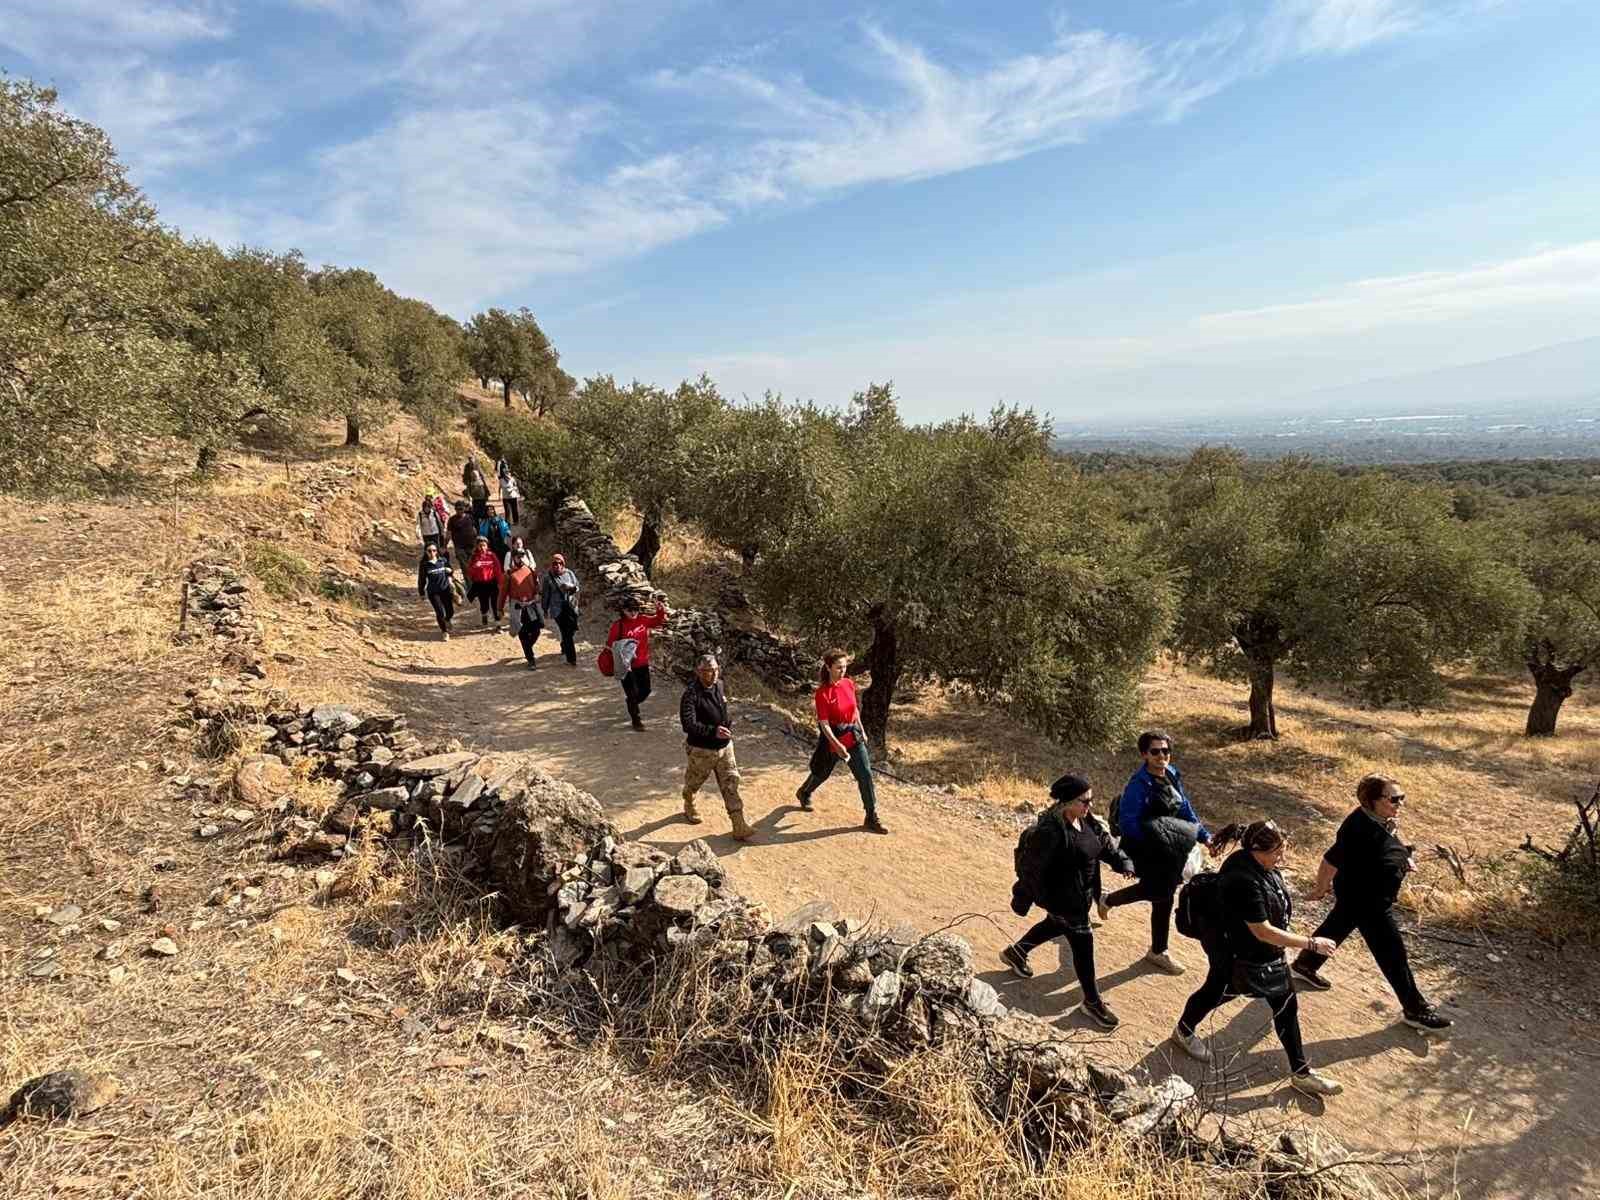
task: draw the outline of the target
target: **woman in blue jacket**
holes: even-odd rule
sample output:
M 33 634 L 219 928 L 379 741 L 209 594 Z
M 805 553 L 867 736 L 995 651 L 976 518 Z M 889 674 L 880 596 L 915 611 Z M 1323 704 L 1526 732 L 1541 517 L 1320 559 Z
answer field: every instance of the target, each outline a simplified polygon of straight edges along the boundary
M 1163 730 L 1150 730 L 1141 734 L 1137 744 L 1144 763 L 1131 777 L 1118 802 L 1115 822 L 1122 839 L 1122 848 L 1134 862 L 1139 881 L 1104 898 L 1106 909 L 1143 901 L 1151 904 L 1151 947 L 1144 960 L 1166 974 L 1181 975 L 1186 968 L 1168 953 L 1171 918 L 1176 893 L 1181 883 L 1184 864 L 1196 843 L 1211 844 L 1211 834 L 1199 819 L 1182 786 L 1181 773 L 1171 764 L 1172 738 Z

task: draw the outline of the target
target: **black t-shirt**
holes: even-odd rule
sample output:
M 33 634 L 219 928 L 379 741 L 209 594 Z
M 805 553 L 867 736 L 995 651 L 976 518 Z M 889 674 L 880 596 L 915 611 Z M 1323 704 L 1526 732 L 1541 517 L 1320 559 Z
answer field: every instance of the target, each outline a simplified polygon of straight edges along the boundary
M 1265 922 L 1287 931 L 1292 914 L 1292 903 L 1279 873 L 1262 867 L 1248 851 L 1241 849 L 1230 855 L 1222 868 L 1221 893 L 1227 946 L 1236 959 L 1247 962 L 1268 962 L 1283 956 L 1283 949 L 1259 939 L 1248 928 L 1249 924 Z
M 1386 908 L 1393 904 L 1409 868 L 1410 851 L 1386 825 L 1367 810 L 1358 808 L 1349 814 L 1339 828 L 1334 844 L 1323 857 L 1338 870 L 1333 882 L 1334 894 L 1340 901 L 1365 907 Z

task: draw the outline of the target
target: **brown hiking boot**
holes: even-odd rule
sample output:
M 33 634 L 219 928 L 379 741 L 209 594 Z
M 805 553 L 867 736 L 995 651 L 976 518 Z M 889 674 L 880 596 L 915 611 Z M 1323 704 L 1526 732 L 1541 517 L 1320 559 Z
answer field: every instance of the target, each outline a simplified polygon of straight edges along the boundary
M 702 823 L 702 819 L 698 813 L 694 800 L 686 798 L 683 804 L 682 817 L 687 823 L 694 824 L 698 824 Z
M 735 839 L 743 842 L 751 840 L 755 837 L 755 829 L 747 823 L 741 810 L 730 814 L 730 818 L 732 827 L 731 834 Z

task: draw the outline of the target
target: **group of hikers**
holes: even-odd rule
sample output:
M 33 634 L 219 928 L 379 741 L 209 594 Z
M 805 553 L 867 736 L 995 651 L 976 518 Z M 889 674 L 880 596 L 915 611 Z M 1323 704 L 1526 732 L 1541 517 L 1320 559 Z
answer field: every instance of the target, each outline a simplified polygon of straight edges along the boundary
M 1453 1024 L 1424 997 L 1413 975 L 1394 909 L 1402 881 L 1415 866 L 1411 849 L 1397 835 L 1397 818 L 1407 797 L 1396 780 L 1384 775 L 1367 775 L 1356 785 L 1356 803 L 1321 860 L 1309 899 L 1334 895 L 1334 907 L 1309 937 L 1292 931 L 1293 900 L 1279 870 L 1288 848 L 1287 836 L 1270 819 L 1229 825 L 1213 833 L 1199 820 L 1173 760 L 1174 740 L 1163 730 L 1149 730 L 1138 738 L 1142 762 L 1114 803 L 1109 823 L 1093 814 L 1093 786 L 1083 775 L 1065 774 L 1050 789 L 1051 803 L 1023 833 L 1016 848 L 1012 910 L 1021 916 L 1037 905 L 1046 915 L 1000 955 L 1013 974 L 1030 979 L 1029 953 L 1056 936 L 1066 940 L 1081 991 L 1080 1011 L 1104 1029 L 1120 1023 L 1099 992 L 1095 968 L 1091 910 L 1103 923 L 1116 907 L 1141 901 L 1150 903 L 1150 948 L 1144 959 L 1155 970 L 1178 976 L 1187 970 L 1168 950 L 1174 910 L 1180 932 L 1199 941 L 1207 958 L 1207 975 L 1182 1010 L 1169 1040 L 1189 1057 L 1209 1063 L 1212 1053 L 1196 1033 L 1204 1018 L 1232 997 L 1252 997 L 1267 1001 L 1297 1090 L 1316 1097 L 1338 1094 L 1342 1085 L 1311 1067 L 1303 1045 L 1296 986 L 1325 992 L 1334 986 L 1321 969 L 1349 934 L 1358 930 L 1400 1003 L 1405 1023 L 1425 1033 L 1442 1033 Z M 1102 863 L 1137 881 L 1106 896 L 1100 880 Z M 1202 845 L 1214 860 L 1237 843 L 1218 871 L 1207 870 Z
M 1406 795 L 1391 777 L 1370 774 L 1356 785 L 1356 803 L 1320 862 L 1310 899 L 1334 895 L 1334 907 L 1310 937 L 1292 931 L 1293 902 L 1280 871 L 1289 839 L 1270 819 L 1229 825 L 1213 832 L 1200 820 L 1173 759 L 1174 740 L 1163 730 L 1148 730 L 1137 739 L 1141 761 L 1103 822 L 1094 812 L 1093 784 L 1080 774 L 1065 774 L 1050 787 L 1050 804 L 1022 834 L 1015 852 L 1011 909 L 1023 917 L 1036 905 L 1046 915 L 1000 954 L 1013 974 L 1031 979 L 1030 953 L 1055 937 L 1066 941 L 1081 990 L 1080 1011 L 1105 1030 L 1120 1025 L 1098 989 L 1091 913 L 1103 923 L 1114 909 L 1138 902 L 1150 904 L 1149 967 L 1176 977 L 1187 969 L 1170 951 L 1171 926 L 1199 941 L 1207 959 L 1206 977 L 1184 1006 L 1169 1040 L 1187 1055 L 1208 1063 L 1212 1054 L 1196 1032 L 1206 1016 L 1231 998 L 1252 997 L 1267 1001 L 1297 1089 L 1314 1097 L 1335 1095 L 1342 1085 L 1311 1067 L 1303 1046 L 1296 986 L 1324 992 L 1334 986 L 1321 969 L 1349 934 L 1359 931 L 1414 1029 L 1437 1034 L 1453 1024 L 1423 996 L 1412 974 L 1394 908 L 1403 879 L 1416 865 L 1395 827 Z M 503 459 L 495 467 L 505 518 L 494 514 L 485 473 L 470 459 L 462 473 L 465 496 L 447 518 L 442 497 L 429 491 L 417 520 L 422 547 L 417 590 L 431 602 L 443 637 L 449 639 L 457 586 L 450 551 L 463 566 L 466 600 L 477 599 L 483 625 L 508 617 L 530 669 L 537 666 L 533 648 L 546 621 L 556 624 L 565 663 L 575 667 L 580 584 L 559 552 L 542 574 L 523 538 L 510 532 L 519 515 L 517 482 Z M 697 794 L 714 776 L 735 840 L 750 841 L 757 831 L 745 820 L 730 708 L 715 655 L 700 656 L 678 705 L 686 752 L 681 819 L 700 825 Z M 834 648 L 822 656 L 813 697 L 818 737 L 795 801 L 805 812 L 839 763 L 846 764 L 857 785 L 867 832 L 889 833 L 879 816 L 869 749 L 847 652 Z M 631 729 L 645 731 L 641 707 L 652 693 L 650 639 L 671 615 L 660 591 L 625 597 L 596 665 L 619 682 Z M 1106 895 L 1102 886 L 1102 863 L 1134 881 Z M 1205 847 L 1214 861 L 1235 845 L 1217 871 L 1207 869 Z

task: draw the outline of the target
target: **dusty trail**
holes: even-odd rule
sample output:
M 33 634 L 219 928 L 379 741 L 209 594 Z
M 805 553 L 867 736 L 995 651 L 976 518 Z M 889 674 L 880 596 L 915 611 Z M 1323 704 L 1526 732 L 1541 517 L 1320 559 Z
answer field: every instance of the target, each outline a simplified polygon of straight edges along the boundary
M 1346 1092 L 1324 1103 L 1299 1096 L 1284 1083 L 1285 1063 L 1264 1005 L 1236 1000 L 1205 1025 L 1219 1064 L 1205 1069 L 1176 1053 L 1163 1041 L 1205 966 L 1199 946 L 1173 933 L 1173 951 L 1191 967 L 1182 979 L 1154 974 L 1139 961 L 1149 942 L 1146 906 L 1117 910 L 1095 938 L 1102 989 L 1124 1024 L 1111 1036 L 1100 1035 L 1076 1010 L 1078 991 L 1065 951 L 1047 946 L 1032 959 L 1039 976 L 1024 983 L 998 967 L 997 951 L 1027 926 L 1007 909 L 1015 826 L 1008 815 L 883 780 L 879 805 L 892 837 L 862 833 L 854 782 L 841 770 L 817 795 L 815 813 L 799 812 L 792 793 L 805 774 L 806 751 L 732 695 L 748 819 L 759 828 L 759 842 L 743 846 L 730 838 L 713 782 L 701 793 L 702 826 L 677 820 L 684 754 L 676 717 L 679 684 L 663 671 L 645 708 L 646 733 L 629 730 L 618 685 L 594 671 L 591 640 L 604 634 L 597 618 L 585 617 L 577 669 L 564 666 L 550 637 L 541 640 L 539 670 L 526 670 L 517 643 L 503 631 L 481 630 L 477 611 L 458 614 L 453 640 L 441 643 L 426 610 L 415 606 L 396 617 L 389 634 L 412 644 L 415 665 L 380 668 L 367 684 L 423 733 L 459 737 L 482 747 L 523 752 L 596 796 L 625 833 L 672 850 L 699 835 L 723 858 L 738 886 L 782 915 L 805 901 L 827 896 L 841 912 L 927 930 L 958 920 L 977 953 L 981 973 L 1006 999 L 1099 1043 L 1100 1057 L 1189 1077 L 1231 1122 L 1270 1127 L 1289 1118 L 1321 1124 L 1362 1155 L 1383 1159 L 1421 1153 L 1429 1195 L 1576 1199 L 1600 1194 L 1600 1042 L 1540 997 L 1518 994 L 1517 980 L 1459 973 L 1435 957 L 1430 943 L 1413 941 L 1419 981 L 1458 1020 L 1452 1038 L 1428 1040 L 1399 1023 L 1398 1007 L 1358 938 L 1353 938 L 1327 968 L 1337 987 L 1328 994 L 1302 994 L 1302 1017 L 1312 1063 L 1343 1081 Z M 1410 1167 L 1400 1173 L 1411 1184 L 1425 1181 Z M 1103 796 L 1123 781 L 1097 780 Z M 1303 904 L 1297 926 L 1314 916 Z

